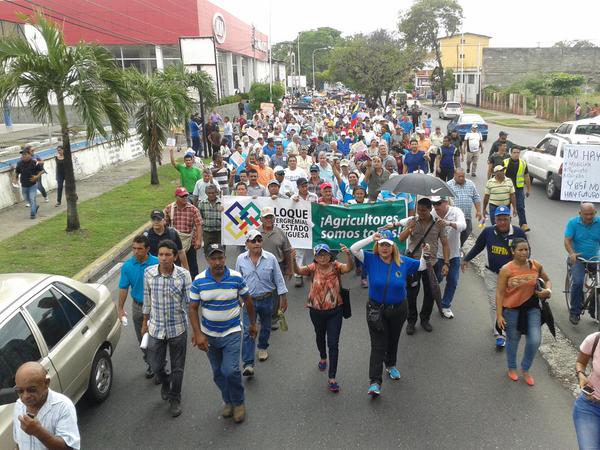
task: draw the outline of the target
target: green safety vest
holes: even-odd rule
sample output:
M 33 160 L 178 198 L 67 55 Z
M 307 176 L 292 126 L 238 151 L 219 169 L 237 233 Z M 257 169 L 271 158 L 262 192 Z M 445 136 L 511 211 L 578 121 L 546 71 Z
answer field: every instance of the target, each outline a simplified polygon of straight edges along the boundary
M 522 188 L 524 185 L 524 174 L 526 166 L 526 162 L 524 160 L 520 159 L 519 160 L 519 167 L 516 176 L 516 188 Z M 504 165 L 506 169 L 510 160 L 510 158 L 508 158 L 504 160 Z

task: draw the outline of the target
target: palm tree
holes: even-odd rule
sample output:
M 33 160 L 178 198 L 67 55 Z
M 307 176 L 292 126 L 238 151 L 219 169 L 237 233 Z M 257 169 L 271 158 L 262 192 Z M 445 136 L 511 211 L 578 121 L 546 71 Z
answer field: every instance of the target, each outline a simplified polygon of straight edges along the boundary
M 43 50 L 19 36 L 4 37 L 0 42 L 0 65 L 5 69 L 0 75 L 0 102 L 13 102 L 23 95 L 32 112 L 40 121 L 56 117 L 61 128 L 65 174 L 65 194 L 67 202 L 67 232 L 80 230 L 80 222 L 77 207 L 77 196 L 70 143 L 69 124 L 65 104 L 70 102 L 73 109 L 80 117 L 86 128 L 88 141 L 99 135 L 122 142 L 128 134 L 128 121 L 124 106 L 127 107 L 130 96 L 120 70 L 111 54 L 102 47 L 82 42 L 73 47 L 67 46 L 61 29 L 39 11 L 34 16 L 26 19 L 28 23 L 36 24 L 48 48 Z M 53 99 L 56 103 L 56 111 L 51 104 Z M 104 125 L 107 121 L 110 125 L 110 129 Z
M 151 184 L 158 185 L 159 181 L 157 170 L 157 164 L 162 164 L 162 151 L 171 128 L 181 122 L 182 118 L 186 117 L 191 109 L 191 100 L 188 96 L 186 87 L 181 83 L 174 81 L 166 73 L 156 72 L 150 76 L 143 75 L 136 68 L 130 68 L 125 72 L 131 92 L 135 95 L 136 109 L 134 114 L 136 129 L 141 138 L 144 150 L 150 160 L 151 170 Z

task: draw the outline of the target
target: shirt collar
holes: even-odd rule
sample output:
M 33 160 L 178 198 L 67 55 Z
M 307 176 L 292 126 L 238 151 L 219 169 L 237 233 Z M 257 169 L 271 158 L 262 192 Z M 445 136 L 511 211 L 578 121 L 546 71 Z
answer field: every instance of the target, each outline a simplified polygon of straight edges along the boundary
M 577 216 L 577 222 L 578 224 L 587 225 L 585 224 L 584 224 L 582 219 L 581 216 Z M 597 223 L 600 221 L 600 217 L 596 216 L 593 219 L 592 224 Z
M 225 267 L 224 274 L 220 282 L 222 282 L 226 280 L 230 275 L 230 271 L 228 267 L 226 265 Z M 210 269 L 211 268 L 207 268 L 205 272 L 206 274 L 206 278 L 210 279 L 216 282 L 218 281 L 212 276 Z

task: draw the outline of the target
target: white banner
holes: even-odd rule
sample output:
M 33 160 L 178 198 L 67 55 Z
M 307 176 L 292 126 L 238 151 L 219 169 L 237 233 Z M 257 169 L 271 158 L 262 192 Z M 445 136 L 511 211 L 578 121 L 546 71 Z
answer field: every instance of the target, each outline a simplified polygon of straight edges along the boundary
M 573 144 L 564 146 L 564 153 L 562 177 L 561 190 L 561 200 L 584 202 L 600 202 L 600 145 L 577 145 Z
M 245 236 L 251 230 L 261 226 L 261 210 L 266 206 L 274 208 L 275 225 L 282 229 L 288 237 L 293 248 L 306 249 L 312 248 L 311 203 L 303 200 L 297 202 L 289 199 L 281 199 L 273 200 L 268 197 L 260 197 L 256 198 L 240 196 L 222 196 L 223 209 L 222 216 L 222 237 L 224 245 L 245 245 Z

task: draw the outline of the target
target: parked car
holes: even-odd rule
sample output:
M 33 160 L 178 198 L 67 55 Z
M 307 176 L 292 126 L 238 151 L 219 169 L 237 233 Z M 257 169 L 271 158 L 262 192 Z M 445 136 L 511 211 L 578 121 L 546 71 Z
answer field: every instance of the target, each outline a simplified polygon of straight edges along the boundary
M 121 326 L 110 292 L 103 284 L 85 284 L 62 276 L 23 274 L 0 274 L 0 450 L 11 450 L 15 447 L 12 436 L 12 414 L 17 396 L 14 390 L 16 369 L 26 361 L 39 361 L 49 372 L 51 388 L 66 395 L 76 403 L 83 396 L 93 402 L 102 402 L 108 397 L 112 386 L 113 372 L 111 357 L 120 338 Z
M 600 136 L 565 136 L 561 134 L 553 133 L 549 133 L 531 150 L 526 150 L 521 153 L 522 157 L 526 162 L 528 166 L 528 170 L 531 178 L 539 180 L 546 184 L 546 194 L 548 198 L 555 200 L 560 198 L 564 152 L 564 146 L 571 144 L 596 144 L 600 145 Z
M 439 109 L 439 118 L 444 119 L 450 119 L 454 118 L 463 114 L 463 109 L 462 105 L 458 102 L 444 102 L 442 106 Z
M 596 137 L 600 137 L 600 117 L 595 117 L 593 118 L 583 119 L 576 121 L 570 121 L 562 123 L 558 128 L 554 130 L 554 133 L 564 136 L 575 137 L 595 135 Z
M 471 129 L 473 124 L 477 124 L 479 133 L 481 133 L 483 140 L 486 141 L 488 134 L 488 125 L 480 115 L 476 114 L 461 114 L 449 122 L 447 126 L 447 133 L 450 134 L 453 130 L 457 131 L 462 141 L 465 136 Z

